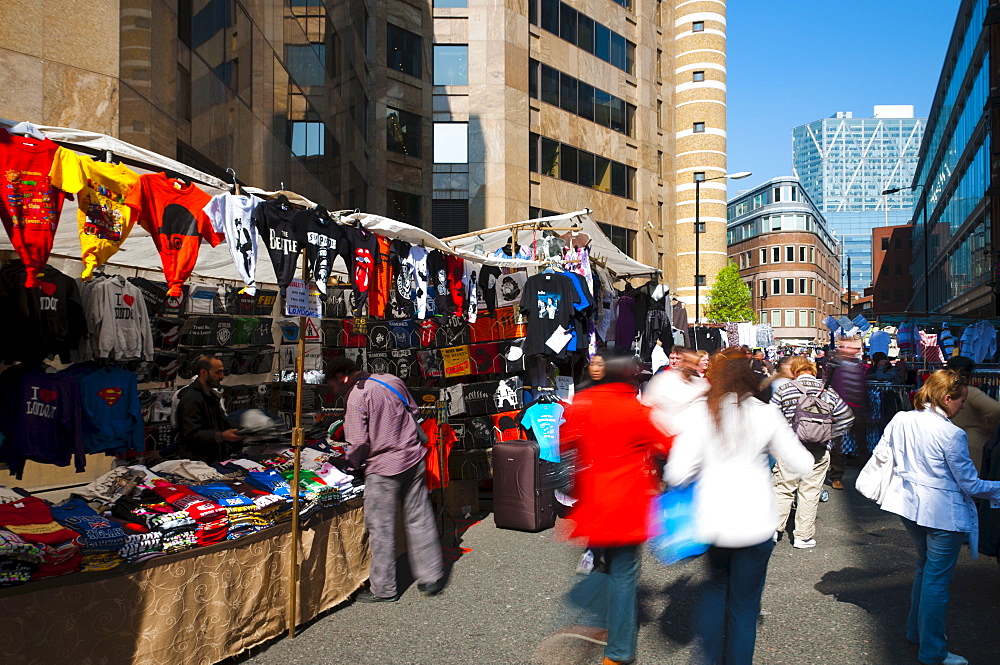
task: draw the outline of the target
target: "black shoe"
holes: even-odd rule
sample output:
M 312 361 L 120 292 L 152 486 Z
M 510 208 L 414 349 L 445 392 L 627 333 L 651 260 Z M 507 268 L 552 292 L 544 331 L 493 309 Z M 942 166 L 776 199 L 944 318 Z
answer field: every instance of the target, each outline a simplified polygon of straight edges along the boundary
M 427 596 L 434 596 L 440 593 L 446 587 L 446 580 L 444 576 L 440 579 L 430 584 L 422 584 L 418 583 L 417 587 L 420 592 Z
M 360 591 L 354 599 L 358 602 L 368 603 L 387 602 L 394 602 L 398 601 L 400 596 L 398 594 L 390 597 L 382 597 L 374 595 L 371 590 L 366 588 Z

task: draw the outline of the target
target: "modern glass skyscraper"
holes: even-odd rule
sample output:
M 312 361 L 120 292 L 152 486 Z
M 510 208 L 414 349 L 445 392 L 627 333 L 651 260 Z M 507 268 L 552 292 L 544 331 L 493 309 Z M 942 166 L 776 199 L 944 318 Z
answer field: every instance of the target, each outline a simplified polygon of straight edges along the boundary
M 834 116 L 793 128 L 792 168 L 794 173 L 826 219 L 841 243 L 843 253 L 841 268 L 844 272 L 843 286 L 847 286 L 848 257 L 851 271 L 850 288 L 860 293 L 872 283 L 871 231 L 875 226 L 905 224 L 911 219 L 916 199 L 910 189 L 926 119 L 913 117 L 913 107 L 909 105 L 875 106 L 872 118 L 854 118 L 852 112 L 837 112 Z M 898 192 L 886 195 L 881 192 L 897 188 Z

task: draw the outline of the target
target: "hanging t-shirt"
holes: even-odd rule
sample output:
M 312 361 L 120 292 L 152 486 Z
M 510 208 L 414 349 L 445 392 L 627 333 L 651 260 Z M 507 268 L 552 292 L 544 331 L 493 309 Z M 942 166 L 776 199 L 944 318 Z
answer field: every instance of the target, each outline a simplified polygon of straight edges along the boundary
M 139 179 L 139 175 L 123 164 L 113 164 L 95 161 L 89 156 L 79 156 L 66 148 L 58 148 L 49 174 L 53 186 L 66 192 L 77 195 L 79 235 L 84 266 L 81 277 L 85 281 L 90 281 L 94 268 L 107 262 L 118 250 L 129 234 L 134 224 L 133 212 L 125 204 L 126 196 Z
M 215 231 L 204 210 L 211 197 L 192 183 L 183 183 L 179 180 L 168 178 L 163 172 L 141 176 L 126 198 L 126 205 L 133 209 L 136 220 L 152 237 L 160 255 L 168 288 L 168 296 L 181 296 L 183 286 L 196 265 L 202 237 L 212 246 L 216 246 L 225 238 Z
M 453 307 L 454 314 L 462 315 L 465 307 L 466 293 L 464 281 L 465 273 L 465 261 L 461 257 L 450 255 L 445 256 L 446 267 Z
M 333 270 L 334 261 L 337 255 L 342 252 L 345 241 L 345 235 L 340 225 L 332 220 L 322 211 L 313 209 L 297 212 L 292 221 L 299 235 L 298 239 L 307 249 L 309 272 L 318 289 L 324 296 L 327 292 L 327 282 Z
M 222 193 L 211 198 L 204 211 L 210 219 L 215 230 L 219 233 L 224 234 L 235 266 L 246 286 L 245 292 L 250 295 L 256 294 L 256 283 L 255 278 L 258 249 L 257 233 L 253 225 L 252 216 L 255 209 L 262 201 L 253 195 L 234 195 L 230 193 Z
M 497 295 L 496 290 L 498 280 L 501 274 L 500 268 L 495 266 L 483 265 L 480 270 L 477 284 L 478 292 L 478 306 L 480 310 L 484 309 L 493 314 L 497 306 Z
M 566 421 L 562 418 L 564 409 L 562 405 L 556 402 L 548 403 L 539 402 L 531 405 L 526 410 L 522 418 L 522 423 L 525 428 L 533 431 L 535 438 L 539 445 L 539 455 L 540 459 L 551 462 L 560 462 L 560 440 L 559 436 L 560 426 Z
M 479 300 L 478 296 L 479 292 L 478 284 L 480 269 L 480 264 L 470 261 L 464 263 L 463 289 L 465 296 L 465 315 L 470 324 L 475 323 L 477 319 L 478 307 Z
M 438 250 L 430 250 L 428 254 L 428 272 L 435 290 L 435 301 L 437 314 L 446 316 L 453 312 L 454 306 L 450 290 L 447 266 L 444 254 Z
M 521 294 L 527 277 L 524 271 L 518 271 L 499 276 L 496 290 L 497 307 L 504 307 L 518 304 L 521 299 Z
M 411 248 L 410 244 L 400 240 L 394 240 L 390 243 L 389 252 L 389 262 L 391 273 L 391 287 L 389 297 L 387 316 L 394 319 L 411 319 L 414 313 L 412 267 L 407 261 Z
M 375 265 L 373 283 L 369 295 L 369 309 L 372 316 L 383 318 L 387 317 L 388 302 L 390 295 L 392 277 L 390 263 L 390 239 L 384 236 L 376 235 L 378 246 L 378 252 Z
M 428 253 L 422 246 L 412 246 L 404 263 L 410 268 L 413 281 L 413 300 L 416 317 L 420 319 L 426 318 L 430 307 L 428 301 L 429 276 L 428 271 Z
M 392 337 L 392 348 L 401 349 L 405 349 L 413 347 L 418 344 L 415 333 L 414 320 L 399 320 L 397 321 L 388 321 L 387 325 Z
M 35 287 L 37 275 L 43 270 L 50 254 L 64 199 L 64 193 L 52 185 L 49 176 L 58 146 L 49 139 L 40 140 L 12 135 L 0 128 L 0 172 L 4 175 L 0 186 L 0 219 L 16 251 L 26 266 L 26 287 Z
M 344 255 L 354 289 L 354 316 L 358 316 L 366 303 L 370 289 L 372 285 L 373 271 L 378 254 L 378 244 L 375 234 L 363 228 L 349 226 L 344 229 L 346 237 L 346 251 Z
M 564 356 L 567 349 L 553 350 L 546 342 L 560 327 L 567 332 L 573 328 L 572 320 L 576 305 L 580 302 L 580 296 L 572 281 L 564 275 L 553 272 L 543 272 L 528 278 L 525 285 L 520 308 L 521 312 L 528 315 L 527 332 L 524 347 L 525 356 L 537 355 Z
M 300 247 L 293 219 L 297 212 L 282 195 L 276 199 L 260 203 L 255 209 L 252 215 L 252 220 L 267 248 L 282 296 L 284 296 L 287 288 L 294 276 Z
M 873 332 L 869 339 L 869 344 L 870 352 L 873 356 L 875 352 L 880 352 L 888 356 L 889 349 L 890 337 L 888 333 L 882 330 L 878 330 Z

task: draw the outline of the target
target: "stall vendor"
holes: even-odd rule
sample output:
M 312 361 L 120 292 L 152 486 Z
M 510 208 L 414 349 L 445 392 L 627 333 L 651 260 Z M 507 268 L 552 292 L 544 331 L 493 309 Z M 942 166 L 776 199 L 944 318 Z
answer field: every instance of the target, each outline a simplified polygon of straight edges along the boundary
M 191 383 L 178 391 L 174 399 L 173 423 L 176 429 L 177 450 L 180 457 L 212 463 L 225 459 L 229 444 L 237 442 L 243 438 L 225 415 L 218 391 L 225 374 L 221 360 L 211 356 L 200 356 L 192 366 L 198 376 Z

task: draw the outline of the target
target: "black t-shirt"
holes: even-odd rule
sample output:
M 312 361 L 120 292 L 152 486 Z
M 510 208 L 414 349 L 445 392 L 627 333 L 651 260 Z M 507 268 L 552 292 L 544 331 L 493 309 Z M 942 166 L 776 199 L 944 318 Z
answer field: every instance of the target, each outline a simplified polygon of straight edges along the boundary
M 408 256 L 411 248 L 410 244 L 400 240 L 393 240 L 390 245 L 389 258 L 392 284 L 390 289 L 388 314 L 389 318 L 399 320 L 412 318 L 414 314 L 412 288 L 412 276 L 409 268 L 404 262 Z
M 571 328 L 575 305 L 581 301 L 576 288 L 569 278 L 559 273 L 541 273 L 531 277 L 526 281 L 520 308 L 522 313 L 528 315 L 527 332 L 523 351 L 527 356 L 536 355 L 564 356 L 567 350 L 565 346 L 558 354 L 545 344 L 560 325 L 567 330 Z
M 325 294 L 327 281 L 332 271 L 335 257 L 342 251 L 345 235 L 340 226 L 325 215 L 321 215 L 315 210 L 298 211 L 292 220 L 297 233 L 298 243 L 306 245 L 309 271 L 320 291 Z
M 487 310 L 492 313 L 496 308 L 496 289 L 501 272 L 500 267 L 485 265 L 480 269 L 477 287 L 479 290 L 478 294 L 479 302 L 485 304 Z
M 378 243 L 375 234 L 362 228 L 350 226 L 344 228 L 346 238 L 344 258 L 349 271 L 352 284 L 354 288 L 354 310 L 353 315 L 357 316 L 366 303 L 378 255 Z
M 443 316 L 450 315 L 454 310 L 454 303 L 450 292 L 447 266 L 444 254 L 438 250 L 430 250 L 427 257 L 429 279 L 436 291 L 435 300 L 438 314 Z
M 298 257 L 299 245 L 293 219 L 297 212 L 287 201 L 280 200 L 266 201 L 258 205 L 253 212 L 252 220 L 267 248 L 280 289 L 280 293 L 283 297 L 287 287 L 293 278 Z

